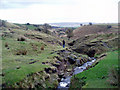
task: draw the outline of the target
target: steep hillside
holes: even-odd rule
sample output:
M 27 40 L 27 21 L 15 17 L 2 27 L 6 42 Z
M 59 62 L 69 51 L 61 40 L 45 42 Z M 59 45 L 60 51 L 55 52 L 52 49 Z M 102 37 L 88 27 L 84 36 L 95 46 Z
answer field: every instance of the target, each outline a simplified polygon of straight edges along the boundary
M 0 27 L 13 28 L 21 28 L 19 26 L 12 23 L 8 22 L 4 20 L 0 20 Z
M 13 87 L 15 88 L 20 87 L 25 88 L 30 87 L 32 88 L 31 84 L 37 84 L 33 82 L 31 78 L 34 74 L 35 73 L 39 72 L 40 76 L 39 77 L 40 80 L 43 80 L 50 75 L 47 74 L 43 72 L 45 72 L 44 69 L 50 67 L 56 68 L 49 64 L 46 65 L 42 62 L 52 62 L 56 59 L 53 58 L 58 55 L 57 54 L 51 52 L 62 49 L 61 44 L 61 39 L 50 35 L 42 32 L 30 30 L 31 29 L 26 30 L 23 26 L 22 28 L 23 25 L 19 25 L 19 26 L 6 22 L 5 25 L 7 26 L 1 26 L 0 29 L 2 31 L 0 39 L 2 40 L 2 73 L 0 73 L 0 79 L 2 79 L 2 83 L 0 83 L 0 87 L 1 86 L 4 88 L 9 87 Z M 46 86 L 43 85 L 43 87 L 47 87 L 52 86 L 50 87 L 55 87 L 56 83 L 57 83 L 57 79 L 51 81 L 51 84 L 47 83 L 49 80 L 39 82 L 45 82 L 42 84 L 45 84 L 46 82 Z M 30 83 L 27 83 L 25 87 L 24 85 L 24 83 L 20 83 L 20 82 L 25 80 L 26 77 Z M 9 25 L 9 26 L 6 25 L 10 24 Z M 54 83 L 55 85 L 52 84 Z M 19 86 L 22 85 L 24 86 Z M 40 72 L 41 71 L 41 74 Z M 53 75 L 54 77 L 54 74 Z
M 78 28 L 73 31 L 74 32 L 74 36 L 72 38 L 73 40 L 69 42 L 68 43 L 69 46 L 75 51 L 82 54 L 87 54 L 88 56 L 88 52 L 92 50 L 95 50 L 96 54 L 100 54 L 104 52 L 106 52 L 113 49 L 113 50 L 118 48 L 118 30 L 116 26 L 106 25 L 93 25 L 89 26 L 83 26 Z
M 88 26 L 83 26 L 78 28 L 73 31 L 74 32 L 74 36 L 73 39 L 78 39 L 76 38 L 84 37 L 86 35 L 92 34 L 96 34 L 107 33 L 118 32 L 118 29 L 115 27 L 110 26 L 112 25 L 86 25 Z

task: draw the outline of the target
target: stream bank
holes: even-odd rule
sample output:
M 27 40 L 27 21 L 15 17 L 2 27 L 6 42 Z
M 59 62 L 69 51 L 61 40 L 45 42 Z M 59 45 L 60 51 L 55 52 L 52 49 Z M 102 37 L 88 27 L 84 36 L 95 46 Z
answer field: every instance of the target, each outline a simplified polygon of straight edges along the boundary
M 67 50 L 63 50 L 58 52 L 63 52 L 61 53 L 57 53 L 61 56 L 67 57 L 66 58 L 69 64 L 68 63 L 68 67 L 69 65 L 73 65 L 72 68 L 71 74 L 69 74 L 61 78 L 61 82 L 60 80 L 58 87 L 56 88 L 59 90 L 64 88 L 65 89 L 66 88 L 67 90 L 70 86 L 70 82 L 72 81 L 70 81 L 72 77 L 73 76 L 84 71 L 89 69 L 89 68 L 93 67 L 99 63 L 99 60 L 103 59 L 106 55 L 105 53 L 100 55 L 101 56 L 95 57 L 97 58 L 91 57 L 84 57 L 79 54 L 77 54 L 77 55 L 72 53 L 71 55 L 71 51 Z M 67 56 L 66 54 L 67 52 Z
M 72 76 L 82 72 L 87 69 L 87 67 L 91 66 L 96 60 L 96 59 L 92 57 L 91 60 L 92 58 L 92 60 L 85 63 L 81 66 L 78 67 L 78 66 L 74 68 L 73 74 L 71 76 L 67 76 L 67 77 L 61 79 L 61 81 L 58 86 L 58 90 L 62 88 L 64 88 L 68 89 L 70 85 L 70 81 Z

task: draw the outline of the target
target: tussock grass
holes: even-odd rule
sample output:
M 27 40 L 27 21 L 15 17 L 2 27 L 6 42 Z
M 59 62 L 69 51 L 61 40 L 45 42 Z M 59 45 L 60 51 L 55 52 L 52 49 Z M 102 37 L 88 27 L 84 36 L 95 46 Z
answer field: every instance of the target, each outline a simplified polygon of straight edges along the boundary
M 6 38 L 5 36 L 5 39 L 0 38 L 2 39 L 2 73 L 4 73 L 4 76 L 0 78 L 2 78 L 2 82 L 7 84 L 7 86 L 12 85 L 13 85 L 18 82 L 22 81 L 27 75 L 44 70 L 44 68 L 51 67 L 48 65 L 43 65 L 42 62 L 46 62 L 47 61 L 49 62 L 53 60 L 53 57 L 57 55 L 56 53 L 52 54 L 50 54 L 52 50 L 56 50 L 61 49 L 63 48 L 60 46 L 54 45 L 54 46 L 49 44 L 45 45 L 46 43 L 42 41 L 29 40 L 25 41 L 18 41 L 14 38 Z M 6 41 L 9 46 L 9 49 L 5 48 L 6 43 Z M 41 50 L 41 47 L 44 46 L 44 50 Z M 34 62 L 35 60 L 35 63 L 29 64 L 30 62 Z M 15 55 L 18 54 L 20 55 Z M 17 68 L 20 67 L 19 69 Z

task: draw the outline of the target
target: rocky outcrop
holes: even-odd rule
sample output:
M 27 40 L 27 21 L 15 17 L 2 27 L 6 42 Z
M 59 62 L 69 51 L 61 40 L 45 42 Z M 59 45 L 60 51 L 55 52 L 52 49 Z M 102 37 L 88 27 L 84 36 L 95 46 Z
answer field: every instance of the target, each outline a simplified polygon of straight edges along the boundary
M 76 41 L 73 41 L 68 43 L 69 46 L 73 46 L 75 42 Z
M 70 56 L 68 56 L 68 62 L 69 60 L 70 64 L 73 64 L 77 61 L 75 59 Z
M 94 49 L 89 51 L 86 53 L 89 57 L 94 57 L 94 56 L 96 52 Z

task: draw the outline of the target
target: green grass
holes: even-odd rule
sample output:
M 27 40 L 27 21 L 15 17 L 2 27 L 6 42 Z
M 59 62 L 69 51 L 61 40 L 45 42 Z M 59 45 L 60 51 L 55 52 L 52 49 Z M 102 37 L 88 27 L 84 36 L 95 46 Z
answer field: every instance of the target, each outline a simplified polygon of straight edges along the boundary
M 13 85 L 14 83 L 19 82 L 22 80 L 28 75 L 32 73 L 39 72 L 39 71 L 44 70 L 45 67 L 51 67 L 48 65 L 42 65 L 42 62 L 48 61 L 52 61 L 54 56 L 58 55 L 56 54 L 49 54 L 53 51 L 51 50 L 58 50 L 63 48 L 60 46 L 56 46 L 55 44 L 55 46 L 47 44 L 47 47 L 46 45 L 43 51 L 41 49 L 42 44 L 43 45 L 47 43 L 41 42 L 43 41 L 39 42 L 34 40 L 24 41 L 18 41 L 13 38 L 4 38 L 6 39 L 1 38 L 2 42 L 2 50 L 3 48 L 2 57 L 2 71 L 5 75 L 6 76 L 2 77 L 2 82 L 7 84 L 8 85 Z M 26 49 L 27 51 L 27 55 L 15 55 L 16 51 L 20 50 L 22 49 Z M 33 44 L 37 46 L 37 50 L 35 50 L 33 49 L 31 44 Z M 37 61 L 37 62 L 33 64 L 29 64 L 31 61 L 32 63 L 31 59 L 35 59 L 32 61 Z M 6 41 L 8 44 L 9 49 L 6 47 L 5 46 Z M 22 67 L 20 69 L 16 69 L 17 65 L 18 66 Z
M 36 27 L 32 25 L 21 24 L 15 23 L 13 24 L 17 25 L 21 27 L 22 26 L 26 27 L 25 26 L 29 29 L 32 30 L 36 29 Z
M 32 25 L 24 25 L 28 27 L 28 29 L 32 30 L 36 29 L 36 27 Z
M 109 70 L 114 67 L 118 67 L 118 51 L 113 51 L 115 52 L 108 52 L 108 54 L 104 59 L 99 62 L 99 64 L 92 68 L 90 68 L 90 69 L 76 75 L 74 76 L 78 78 L 87 77 L 85 80 L 86 84 L 86 85 L 82 87 L 84 88 L 114 88 L 114 86 L 112 86 L 107 82 Z M 103 80 L 102 77 L 105 77 Z

